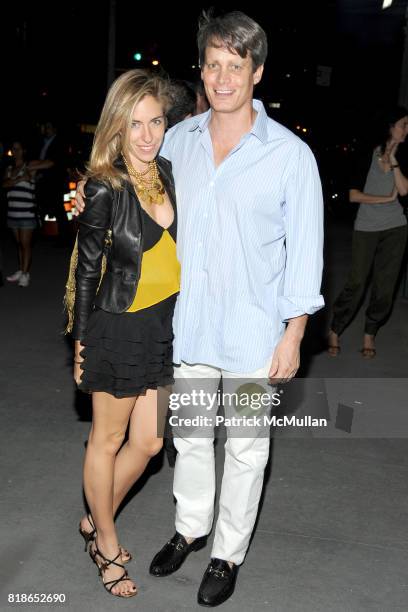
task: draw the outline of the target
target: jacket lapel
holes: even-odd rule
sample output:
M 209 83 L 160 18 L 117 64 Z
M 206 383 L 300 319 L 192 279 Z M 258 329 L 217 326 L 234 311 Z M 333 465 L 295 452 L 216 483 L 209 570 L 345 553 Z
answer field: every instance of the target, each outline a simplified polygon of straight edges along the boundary
M 171 171 L 171 166 L 170 162 L 159 156 L 157 158 L 157 163 L 159 170 L 160 176 L 162 180 L 167 193 L 172 203 L 174 209 L 176 210 L 176 196 L 175 191 L 174 180 Z

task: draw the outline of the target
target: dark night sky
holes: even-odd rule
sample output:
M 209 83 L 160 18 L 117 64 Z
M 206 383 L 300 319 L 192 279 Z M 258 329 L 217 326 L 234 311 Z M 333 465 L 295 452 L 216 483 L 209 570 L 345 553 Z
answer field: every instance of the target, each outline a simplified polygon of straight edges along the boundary
M 250 3 L 215 5 L 226 10 L 242 10 L 259 22 L 267 32 L 270 49 L 262 86 L 256 93 L 266 100 L 283 99 L 288 116 L 298 115 L 297 120 L 313 121 L 314 117 L 322 117 L 322 110 L 328 115 L 344 110 L 345 115 L 361 112 L 365 105 L 386 101 L 395 102 L 398 90 L 402 53 L 405 0 L 395 0 L 391 9 L 381 11 L 381 0 L 357 0 L 284 2 L 272 0 L 267 8 L 261 9 Z M 67 3 L 47 2 L 19 2 L 9 9 L 7 17 L 2 19 L 2 47 L 4 91 L 0 135 L 7 137 L 30 127 L 50 114 L 56 116 L 67 128 L 75 123 L 96 121 L 106 92 L 107 66 L 108 1 L 71 0 Z M 139 50 L 147 57 L 158 56 L 162 66 L 171 76 L 190 78 L 200 75 L 190 67 L 197 62 L 195 35 L 202 4 L 179 9 L 172 2 L 165 6 L 149 4 L 143 9 L 137 1 L 117 0 L 116 66 L 119 71 L 137 66 L 131 55 Z M 317 64 L 333 66 L 331 88 L 316 87 L 315 79 Z

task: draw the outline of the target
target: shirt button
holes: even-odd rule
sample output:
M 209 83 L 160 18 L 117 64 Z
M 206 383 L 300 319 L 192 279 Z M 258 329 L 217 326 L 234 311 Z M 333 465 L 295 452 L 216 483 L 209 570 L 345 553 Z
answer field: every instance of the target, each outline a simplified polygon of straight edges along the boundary
M 214 181 L 211 181 L 209 184 L 210 187 L 214 187 Z

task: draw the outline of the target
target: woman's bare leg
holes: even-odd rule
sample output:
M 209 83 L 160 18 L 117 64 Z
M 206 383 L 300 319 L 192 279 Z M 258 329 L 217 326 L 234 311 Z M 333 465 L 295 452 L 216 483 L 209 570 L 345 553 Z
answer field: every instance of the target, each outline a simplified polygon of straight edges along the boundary
M 119 399 L 109 394 L 95 391 L 92 395 L 93 405 L 93 419 L 85 456 L 84 469 L 84 489 L 86 497 L 97 531 L 97 545 L 101 552 L 109 559 L 114 559 L 118 554 L 119 546 L 114 523 L 113 508 L 114 473 L 116 456 L 123 441 L 136 398 L 123 398 Z M 136 589 L 133 581 L 127 580 L 119 583 L 111 590 L 115 594 L 125 593 Z M 119 578 L 124 573 L 120 567 L 110 566 L 103 573 L 105 582 Z
M 14 237 L 16 242 L 18 253 L 18 270 L 22 270 L 22 263 L 23 265 L 22 256 L 22 247 L 20 238 L 20 234 L 21 230 L 13 228 L 12 231 Z
M 339 340 L 339 336 L 334 331 L 330 329 L 329 331 L 328 338 L 328 352 L 330 356 L 336 357 L 338 354 L 340 350 Z
M 129 439 L 122 447 L 116 456 L 114 467 L 113 518 L 125 496 L 144 471 L 151 457 L 158 453 L 162 449 L 164 427 L 167 413 L 169 389 L 161 388 L 158 392 L 154 390 L 147 390 L 146 394 L 138 397 L 130 418 Z M 81 527 L 87 531 L 91 531 L 92 527 L 86 515 L 81 518 Z M 123 560 L 128 556 L 126 549 Z
M 163 435 L 168 403 L 168 392 L 162 387 L 159 391 L 148 389 L 145 394 L 138 397 L 130 419 L 129 438 L 118 454 L 115 464 L 113 503 L 113 513 L 115 514 L 128 491 L 143 473 L 150 459 L 160 451 L 163 445 Z
M 363 347 L 361 350 L 363 357 L 367 359 L 371 359 L 371 358 L 375 357 L 376 352 L 375 349 L 375 335 L 365 333 L 363 337 Z
M 28 273 L 30 271 L 32 256 L 32 245 L 33 229 L 20 229 L 20 241 L 19 245 L 21 249 L 21 255 L 20 268 L 24 273 Z

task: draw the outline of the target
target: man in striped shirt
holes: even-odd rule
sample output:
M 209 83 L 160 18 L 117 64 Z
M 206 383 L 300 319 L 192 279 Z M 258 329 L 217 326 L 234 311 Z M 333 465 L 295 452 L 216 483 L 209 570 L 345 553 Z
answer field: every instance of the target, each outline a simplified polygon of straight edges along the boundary
M 209 111 L 178 124 L 167 132 L 161 155 L 171 160 L 176 184 L 179 225 L 177 245 L 182 272 L 180 293 L 174 319 L 174 352 L 176 391 L 204 389 L 213 397 L 222 376 L 224 389 L 250 381 L 293 378 L 299 366 L 299 351 L 308 316 L 325 305 L 320 293 L 323 241 L 323 206 L 320 180 L 314 158 L 308 146 L 291 132 L 268 117 L 261 102 L 253 99 L 253 87 L 260 81 L 267 52 L 266 35 L 258 24 L 242 13 L 234 12 L 215 19 L 204 17 L 198 35 L 198 41 L 203 82 L 210 105 Z M 255 521 L 269 449 L 269 433 L 239 429 L 242 437 L 234 437 L 233 427 L 227 427 L 226 457 L 211 561 L 204 575 L 198 594 L 198 603 L 208 606 L 217 606 L 231 595 L 234 589 L 238 565 L 243 562 Z M 189 553 L 204 546 L 213 521 L 215 490 L 213 428 L 197 427 L 186 431 L 176 427 L 174 441 L 178 454 L 175 467 L 174 492 L 176 500 L 176 534 L 153 559 L 149 572 L 156 576 L 165 576 L 179 568 Z M 204 416 L 209 410 L 195 407 L 193 402 L 177 415 Z M 230 416 L 237 411 L 224 405 L 225 416 Z

